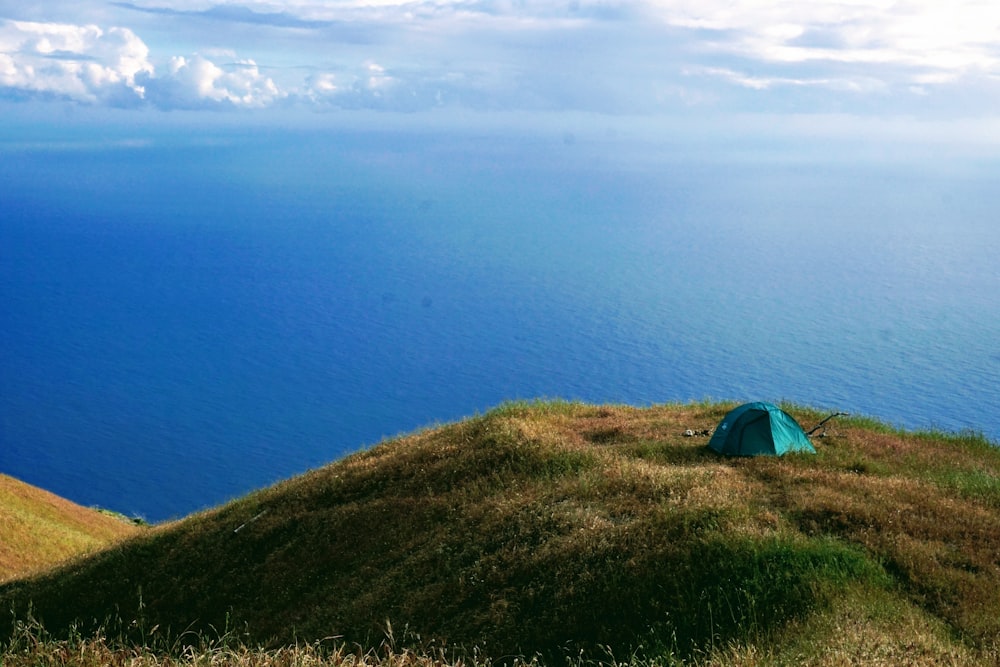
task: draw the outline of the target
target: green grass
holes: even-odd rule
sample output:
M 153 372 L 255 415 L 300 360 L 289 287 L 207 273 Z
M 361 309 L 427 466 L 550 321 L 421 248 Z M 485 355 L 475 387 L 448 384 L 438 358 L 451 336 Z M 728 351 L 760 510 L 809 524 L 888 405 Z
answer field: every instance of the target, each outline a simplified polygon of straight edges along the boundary
M 227 664 L 315 664 L 333 660 L 482 664 L 514 658 L 576 664 L 834 664 L 869 663 L 972 664 L 997 662 L 1000 621 L 994 612 L 1000 596 L 1000 505 L 997 501 L 1000 455 L 992 444 L 973 434 L 908 433 L 855 417 L 830 421 L 814 456 L 725 460 L 706 450 L 706 437 L 683 437 L 684 430 L 713 428 L 732 404 L 701 403 L 640 408 L 560 402 L 509 403 L 472 419 L 403 436 L 213 510 L 149 529 L 109 550 L 0 588 L 0 639 L 10 636 L 2 660 L 13 665 L 27 644 L 54 651 L 90 650 L 152 661 L 185 654 L 190 662 L 214 655 Z M 819 411 L 785 405 L 807 429 L 823 417 Z

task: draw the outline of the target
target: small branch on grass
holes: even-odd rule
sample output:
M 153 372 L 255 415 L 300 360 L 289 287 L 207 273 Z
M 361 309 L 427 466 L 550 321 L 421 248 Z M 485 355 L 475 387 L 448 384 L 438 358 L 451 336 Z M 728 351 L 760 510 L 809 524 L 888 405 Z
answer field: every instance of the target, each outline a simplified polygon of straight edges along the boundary
M 241 531 L 245 527 L 249 524 L 256 521 L 268 511 L 264 510 L 259 513 L 247 521 L 236 528 L 233 532 L 235 534 Z
M 835 412 L 822 420 L 814 427 L 806 433 L 807 437 L 811 435 L 819 429 L 828 421 L 836 417 L 841 416 L 849 416 L 849 413 L 841 412 Z

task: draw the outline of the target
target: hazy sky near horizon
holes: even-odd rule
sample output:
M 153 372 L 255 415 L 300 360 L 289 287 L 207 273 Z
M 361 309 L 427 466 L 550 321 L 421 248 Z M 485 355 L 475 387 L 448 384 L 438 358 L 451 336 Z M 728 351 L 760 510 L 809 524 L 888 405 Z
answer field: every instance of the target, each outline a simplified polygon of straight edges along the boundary
M 137 110 L 153 116 L 157 110 L 402 111 L 582 112 L 615 116 L 698 116 L 708 113 L 758 113 L 913 119 L 936 123 L 991 122 L 1000 101 L 1000 4 L 975 0 L 824 1 L 700 0 L 73 0 L 0 0 L 0 109 L 14 114 L 22 104 Z

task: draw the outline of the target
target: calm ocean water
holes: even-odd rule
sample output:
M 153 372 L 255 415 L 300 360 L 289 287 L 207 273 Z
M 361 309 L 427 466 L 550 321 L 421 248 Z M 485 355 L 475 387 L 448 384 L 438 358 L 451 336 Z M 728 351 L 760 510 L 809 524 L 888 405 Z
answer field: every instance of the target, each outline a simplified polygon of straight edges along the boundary
M 990 166 L 773 161 L 620 154 L 565 136 L 499 143 L 480 138 L 332 136 L 196 145 L 74 150 L 18 150 L 0 152 L 0 470 L 75 500 L 160 520 L 210 506 L 405 431 L 474 414 L 507 399 L 546 397 L 640 404 L 698 399 L 783 400 L 871 415 L 911 428 L 974 429 L 1000 439 L 1000 226 L 1000 190 Z

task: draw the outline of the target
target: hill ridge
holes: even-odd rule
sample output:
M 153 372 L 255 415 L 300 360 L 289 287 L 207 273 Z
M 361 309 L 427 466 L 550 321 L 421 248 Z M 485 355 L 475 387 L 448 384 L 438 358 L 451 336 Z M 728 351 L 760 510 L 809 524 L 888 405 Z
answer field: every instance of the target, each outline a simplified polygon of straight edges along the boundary
M 25 615 L 29 604 L 48 629 L 92 630 L 116 614 L 124 633 L 132 626 L 175 632 L 239 626 L 251 642 L 275 646 L 336 636 L 363 646 L 379 642 L 389 622 L 417 645 L 476 647 L 490 655 L 633 654 L 692 657 L 723 648 L 775 656 L 920 657 L 968 664 L 996 661 L 1000 623 L 989 610 L 1000 593 L 1000 453 L 981 435 L 906 433 L 869 420 L 850 418 L 830 427 L 830 437 L 817 440 L 817 455 L 727 460 L 707 450 L 705 438 L 684 437 L 684 431 L 711 429 L 733 404 L 658 405 L 644 408 L 545 402 L 506 404 L 481 416 L 399 437 L 211 510 L 165 525 L 56 571 L 0 586 L 0 605 Z M 783 404 L 803 425 L 819 420 L 817 411 Z M 837 626 L 851 629 L 846 637 L 830 630 Z

